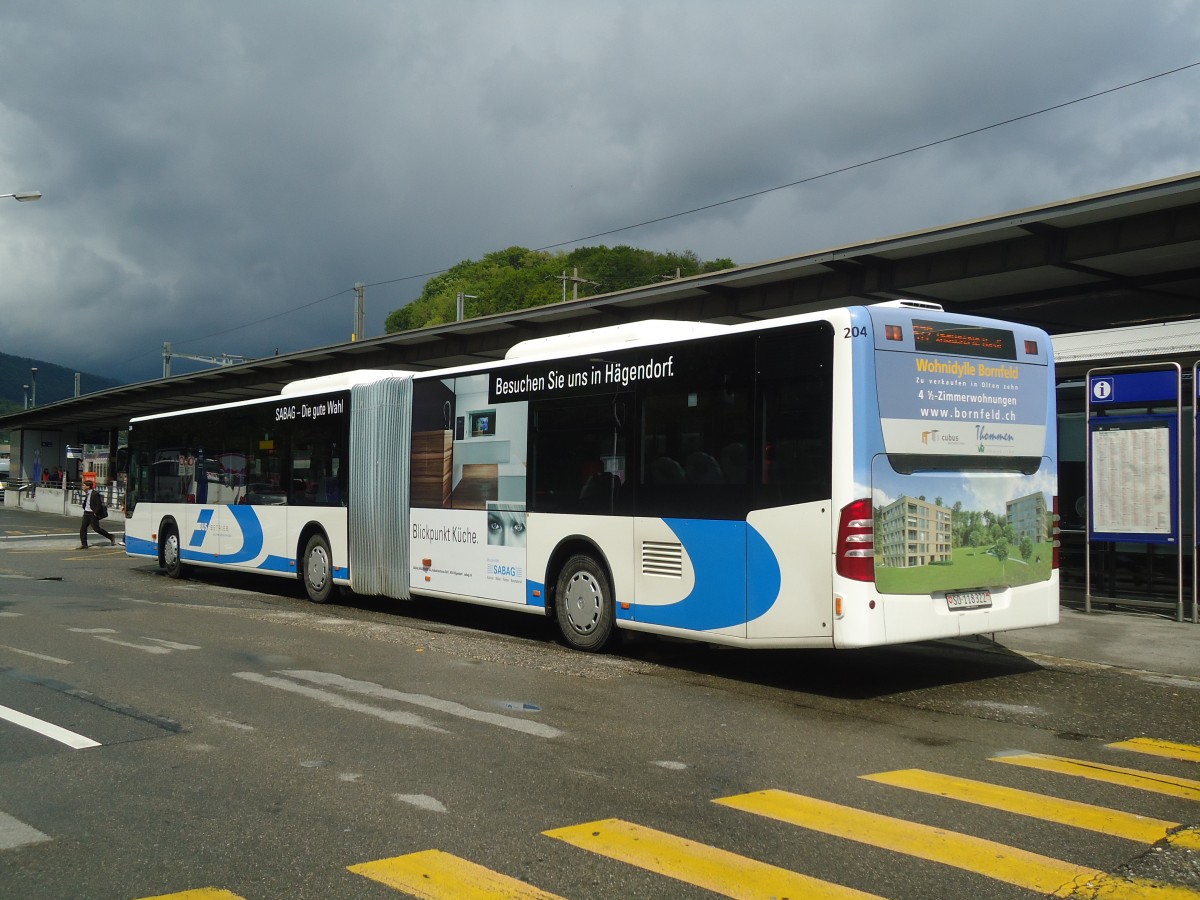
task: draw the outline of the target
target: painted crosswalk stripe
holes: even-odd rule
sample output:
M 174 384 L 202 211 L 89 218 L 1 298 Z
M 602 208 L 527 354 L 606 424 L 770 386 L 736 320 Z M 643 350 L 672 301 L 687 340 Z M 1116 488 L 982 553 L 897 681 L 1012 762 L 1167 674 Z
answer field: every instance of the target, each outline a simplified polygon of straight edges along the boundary
M 820 900 L 863 900 L 873 895 L 791 871 L 703 844 L 618 819 L 607 819 L 543 832 L 547 836 L 561 840 L 585 850 L 730 897 L 751 900 L 787 897 Z
M 957 800 L 1068 826 L 1116 836 L 1143 843 L 1152 844 L 1162 839 L 1181 824 L 1036 793 L 918 769 L 908 769 L 861 776 L 866 780 Z
M 210 887 L 198 889 L 188 890 L 181 892 L 144 898 L 140 900 L 245 900 L 241 896 L 222 889 Z
M 1085 883 L 1096 890 L 1092 897 L 1120 897 L 1124 900 L 1197 900 L 1200 896 L 1194 890 L 1153 882 L 1114 878 L 1104 873 L 981 838 L 890 817 L 779 790 L 768 790 L 719 799 L 714 802 L 805 828 L 973 872 L 1000 881 L 1058 897 L 1067 897 Z
M 1013 754 L 990 758 L 994 761 L 1099 781 L 1190 800 L 1200 801 L 1200 781 L 1082 760 L 1037 754 Z
M 428 850 L 405 855 L 363 863 L 348 867 L 349 871 L 409 894 L 422 900 L 498 900 L 562 900 L 555 895 L 448 853 L 437 850 Z
M 1135 752 L 1185 761 L 1200 763 L 1200 746 L 1141 737 L 1108 744 L 1108 748 L 1129 750 Z

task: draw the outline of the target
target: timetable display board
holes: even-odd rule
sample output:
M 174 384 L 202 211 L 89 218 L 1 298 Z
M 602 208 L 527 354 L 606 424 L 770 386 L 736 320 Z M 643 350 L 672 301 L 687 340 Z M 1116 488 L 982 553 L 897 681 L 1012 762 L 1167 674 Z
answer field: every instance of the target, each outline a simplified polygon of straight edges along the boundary
M 1091 446 L 1090 529 L 1092 538 L 1100 540 L 1176 543 L 1178 539 L 1178 518 L 1176 481 L 1172 474 L 1178 469 L 1176 420 L 1174 416 L 1147 416 L 1143 417 L 1117 417 L 1092 421 L 1090 437 Z
M 1088 531 L 1090 540 L 1177 544 L 1180 539 L 1179 485 L 1180 481 L 1180 448 L 1179 413 L 1150 412 L 1168 406 L 1179 407 L 1181 378 L 1177 368 L 1155 370 L 1115 371 L 1089 375 L 1088 430 L 1089 483 L 1088 488 Z

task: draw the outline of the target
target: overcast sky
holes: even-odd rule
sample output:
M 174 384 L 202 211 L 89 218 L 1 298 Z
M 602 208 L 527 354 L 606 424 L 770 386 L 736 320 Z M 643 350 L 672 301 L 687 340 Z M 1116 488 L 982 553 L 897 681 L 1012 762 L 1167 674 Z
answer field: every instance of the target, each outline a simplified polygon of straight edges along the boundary
M 968 219 L 1200 170 L 1200 65 L 1075 104 L 1078 99 L 1200 62 L 1200 0 L 1066 0 L 817 2 L 746 0 L 493 0 L 206 1 L 6 0 L 0 8 L 0 193 L 40 189 L 40 203 L 0 202 L 0 350 L 129 382 L 160 377 L 163 341 L 188 354 L 261 356 L 348 341 L 353 325 L 353 283 L 366 282 L 366 336 L 382 335 L 385 315 L 419 295 L 426 274 L 507 246 L 548 247 L 817 176 L 814 181 L 591 240 L 751 263 Z M 1064 108 L 836 174 L 829 173 L 1062 104 Z

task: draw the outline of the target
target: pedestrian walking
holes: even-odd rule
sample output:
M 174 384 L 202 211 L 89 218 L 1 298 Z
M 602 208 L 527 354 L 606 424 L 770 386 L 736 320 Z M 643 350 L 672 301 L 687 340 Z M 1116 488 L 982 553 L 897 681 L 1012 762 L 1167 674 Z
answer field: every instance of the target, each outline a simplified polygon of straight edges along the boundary
M 94 528 L 100 535 L 109 539 L 111 545 L 115 545 L 115 539 L 113 535 L 105 530 L 100 523 L 107 515 L 107 510 L 100 492 L 95 488 L 94 483 L 88 483 L 83 502 L 83 514 L 80 532 L 80 549 L 88 549 L 88 528 Z

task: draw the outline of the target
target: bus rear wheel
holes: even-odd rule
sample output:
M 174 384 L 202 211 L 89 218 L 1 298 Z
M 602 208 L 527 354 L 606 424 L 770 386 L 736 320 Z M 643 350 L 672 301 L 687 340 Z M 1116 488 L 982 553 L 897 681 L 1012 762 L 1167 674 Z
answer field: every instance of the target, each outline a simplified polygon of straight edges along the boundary
M 186 568 L 182 562 L 180 541 L 178 531 L 174 526 L 167 526 L 163 535 L 161 549 L 162 564 L 168 577 L 174 579 L 179 579 L 184 577 L 186 573 Z
M 565 640 L 572 648 L 587 652 L 600 652 L 611 642 L 615 627 L 615 615 L 611 588 L 602 566 L 589 556 L 581 554 L 570 558 L 562 569 L 557 581 L 555 610 L 558 625 Z
M 301 561 L 302 570 L 301 575 L 308 598 L 315 603 L 326 603 L 331 596 L 333 585 L 333 571 L 331 553 L 327 540 L 321 534 L 314 534 L 308 539 Z

